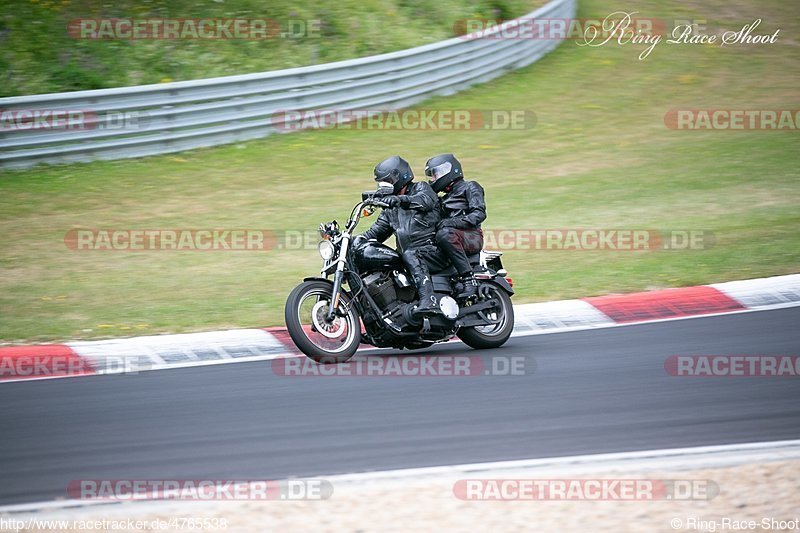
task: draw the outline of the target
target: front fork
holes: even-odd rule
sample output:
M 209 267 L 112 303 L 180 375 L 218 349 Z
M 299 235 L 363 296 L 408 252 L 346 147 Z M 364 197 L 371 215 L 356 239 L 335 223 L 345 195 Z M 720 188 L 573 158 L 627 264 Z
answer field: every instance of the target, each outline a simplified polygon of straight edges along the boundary
M 326 317 L 327 322 L 332 322 L 335 318 L 341 296 L 341 289 L 344 277 L 344 272 L 350 240 L 350 235 L 346 232 L 343 236 L 336 270 L 334 274 L 331 302 Z

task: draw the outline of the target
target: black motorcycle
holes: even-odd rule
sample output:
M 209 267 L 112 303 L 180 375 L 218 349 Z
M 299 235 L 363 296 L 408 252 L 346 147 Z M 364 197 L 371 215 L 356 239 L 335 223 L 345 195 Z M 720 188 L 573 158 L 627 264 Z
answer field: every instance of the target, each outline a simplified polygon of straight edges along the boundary
M 370 216 L 379 208 L 389 207 L 381 200 L 392 191 L 380 188 L 362 193 L 362 200 L 353 209 L 343 230 L 335 221 L 319 225 L 321 240 L 318 249 L 324 263 L 320 277 L 308 277 L 290 293 L 285 306 L 285 321 L 290 336 L 300 350 L 319 364 L 341 363 L 351 359 L 361 342 L 378 347 L 421 349 L 457 336 L 466 344 L 477 349 L 496 348 L 502 346 L 510 336 L 514 325 L 514 314 L 510 296 L 514 293 L 511 282 L 502 266 L 499 252 L 482 251 L 469 257 L 479 284 L 477 300 L 459 303 L 452 297 L 460 291 L 450 278 L 457 273 L 452 267 L 439 272 L 431 272 L 431 277 L 441 313 L 423 315 L 416 310 L 417 292 L 398 252 L 375 241 L 368 241 L 358 247 L 352 247 L 353 233 L 362 216 Z

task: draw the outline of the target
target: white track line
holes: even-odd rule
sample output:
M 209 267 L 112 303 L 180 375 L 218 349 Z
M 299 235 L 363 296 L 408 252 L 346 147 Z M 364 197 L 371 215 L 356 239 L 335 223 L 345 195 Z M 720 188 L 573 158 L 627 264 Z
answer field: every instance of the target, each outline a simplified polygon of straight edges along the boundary
M 7 383 L 28 382 L 58 379 L 83 378 L 104 375 L 135 375 L 146 372 L 250 362 L 267 361 L 286 358 L 305 357 L 301 355 L 290 353 L 288 347 L 285 354 L 273 354 L 225 359 L 197 361 L 163 364 L 152 364 L 133 372 L 107 372 L 101 371 L 91 374 L 82 374 L 58 376 L 47 376 L 0 380 L 0 386 Z M 510 337 L 521 337 L 565 333 L 634 326 L 677 321 L 710 318 L 729 315 L 733 315 L 800 307 L 800 302 L 790 302 L 764 306 L 758 308 L 657 319 L 625 323 L 607 323 L 524 331 L 514 331 Z M 392 349 L 370 347 L 358 348 L 357 354 L 364 355 L 381 355 Z M 464 344 L 455 338 L 438 345 L 455 344 Z M 425 352 L 419 350 L 403 352 L 413 354 L 420 354 Z M 115 354 L 111 357 L 120 357 Z
M 686 470 L 720 468 L 752 463 L 800 460 L 800 440 L 745 443 L 597 454 L 465 464 L 380 471 L 328 476 L 318 476 L 302 479 L 323 479 L 333 484 L 335 497 L 337 487 L 360 486 L 371 483 L 388 483 L 399 482 L 405 485 L 436 481 L 452 481 L 468 476 L 472 478 L 493 477 L 519 477 L 527 475 L 549 475 L 569 473 L 579 476 L 599 472 L 637 472 L 649 470 Z M 102 505 L 161 505 L 183 503 L 175 500 L 156 501 L 150 500 L 120 502 L 84 500 L 56 500 L 52 501 L 0 506 L 0 514 L 21 513 L 60 510 Z
M 800 302 L 790 302 L 786 303 L 762 306 L 757 308 L 747 309 L 683 316 L 655 319 L 650 319 L 641 321 L 621 323 L 608 323 L 593 325 L 584 325 L 569 327 L 517 332 L 512 333 L 512 337 L 520 337 L 534 335 L 540 335 L 570 332 L 645 325 L 649 324 L 715 317 L 738 314 L 743 314 L 756 312 L 778 310 L 796 307 L 800 307 Z
M 724 467 L 753 462 L 764 462 L 800 459 L 800 440 L 777 441 L 705 446 L 597 454 L 466 464 L 360 473 L 323 477 L 333 483 L 360 483 L 368 481 L 388 481 L 432 477 L 517 475 L 522 472 L 536 470 L 558 471 L 577 470 L 584 472 L 595 470 L 634 470 L 677 469 L 681 470 Z
M 67 344 L 76 354 L 95 364 L 97 372 L 90 374 L 9 379 L 0 380 L 0 386 L 5 383 L 81 377 L 94 375 L 121 374 L 135 375 L 142 372 L 246 362 L 266 361 L 290 357 L 303 357 L 293 353 L 272 334 L 262 329 L 238 329 L 223 331 L 151 336 L 95 341 L 75 341 Z M 520 337 L 563 333 L 705 318 L 790 308 L 800 306 L 800 274 L 728 282 L 708 285 L 748 308 L 739 310 L 618 323 L 584 300 L 566 300 L 514 305 L 517 325 L 511 337 Z M 104 368 L 104 358 L 115 360 L 126 357 L 147 359 L 144 366 L 130 369 L 118 365 Z M 356 352 L 363 355 L 374 350 L 376 355 L 387 352 L 382 349 L 364 346 Z M 176 353 L 186 360 L 171 362 L 162 356 Z M 216 355 L 216 359 L 203 359 L 195 350 Z M 255 355 L 233 355 L 243 350 L 252 352 L 251 347 L 258 348 Z

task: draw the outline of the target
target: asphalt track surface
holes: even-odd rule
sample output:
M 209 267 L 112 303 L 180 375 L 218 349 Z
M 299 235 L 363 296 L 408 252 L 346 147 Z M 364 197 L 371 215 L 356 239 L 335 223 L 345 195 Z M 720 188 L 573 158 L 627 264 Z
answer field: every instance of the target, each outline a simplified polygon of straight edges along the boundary
M 0 384 L 0 505 L 65 498 L 68 481 L 85 479 L 270 479 L 477 462 L 800 438 L 800 378 L 693 378 L 669 376 L 663 367 L 667 357 L 676 354 L 743 354 L 800 355 L 800 307 L 585 331 L 513 338 L 500 350 L 475 352 L 459 344 L 444 345 L 428 352 L 436 355 L 526 356 L 530 372 L 520 376 L 419 377 L 287 377 L 274 374 L 271 361 L 149 372 L 134 376 L 118 375 Z

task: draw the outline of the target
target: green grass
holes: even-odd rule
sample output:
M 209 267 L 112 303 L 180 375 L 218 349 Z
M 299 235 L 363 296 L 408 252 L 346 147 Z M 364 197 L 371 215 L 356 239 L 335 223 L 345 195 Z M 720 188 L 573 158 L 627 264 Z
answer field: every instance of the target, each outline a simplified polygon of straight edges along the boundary
M 452 37 L 457 20 L 477 18 L 512 18 L 526 13 L 539 2 L 535 0 L 285 0 L 226 0 L 201 2 L 185 0 L 116 0 L 112 2 L 98 2 L 91 0 L 5 0 L 0 18 L 0 97 L 86 89 L 94 89 L 231 75 L 316 64 L 408 48 Z M 140 19 L 172 18 L 185 19 L 268 19 L 278 24 L 281 32 L 290 36 L 260 40 L 97 40 L 71 38 L 66 28 L 70 20 L 99 18 Z
M 708 132 L 667 130 L 663 114 L 673 108 L 798 109 L 799 46 L 791 38 L 800 28 L 795 6 L 781 0 L 724 2 L 725 9 L 651 0 L 637 7 L 643 16 L 706 19 L 709 28 L 734 29 L 759 16 L 766 28 L 782 27 L 782 41 L 769 48 L 660 45 L 647 61 L 638 61 L 639 48 L 610 45 L 589 50 L 568 42 L 535 65 L 460 94 L 424 103 L 426 109 L 532 109 L 539 116 L 535 129 L 518 131 L 310 131 L 172 156 L 6 172 L 0 177 L 0 310 L 0 338 L 7 342 L 40 341 L 281 324 L 284 297 L 303 276 L 316 274 L 321 263 L 314 250 L 216 253 L 190 252 L 79 252 L 67 250 L 62 238 L 70 228 L 264 228 L 276 230 L 314 230 L 320 221 L 344 218 L 361 190 L 372 186 L 371 169 L 378 160 L 397 152 L 410 160 L 418 174 L 428 156 L 452 150 L 461 158 L 468 176 L 481 182 L 488 193 L 488 228 L 615 228 L 696 229 L 714 232 L 716 244 L 706 250 L 634 252 L 511 251 L 503 257 L 518 290 L 517 303 L 659 288 L 800 272 L 798 141 L 797 131 Z M 587 0 L 581 3 L 581 16 L 600 16 L 614 9 L 607 1 Z

